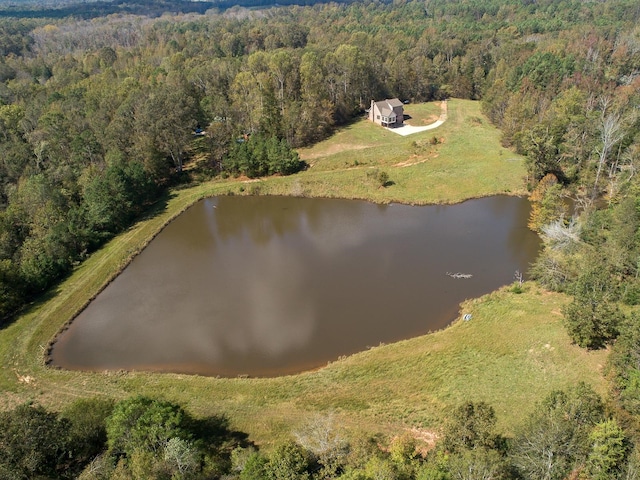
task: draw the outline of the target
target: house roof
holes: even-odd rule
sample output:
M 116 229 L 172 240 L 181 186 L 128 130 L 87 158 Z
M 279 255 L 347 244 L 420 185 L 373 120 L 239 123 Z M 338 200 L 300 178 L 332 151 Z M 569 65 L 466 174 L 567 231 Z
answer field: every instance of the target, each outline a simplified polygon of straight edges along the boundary
M 399 99 L 395 98 L 393 99 L 388 99 L 381 101 L 375 102 L 375 104 L 382 115 L 387 116 L 393 116 L 393 109 L 396 107 L 403 107 L 403 103 Z

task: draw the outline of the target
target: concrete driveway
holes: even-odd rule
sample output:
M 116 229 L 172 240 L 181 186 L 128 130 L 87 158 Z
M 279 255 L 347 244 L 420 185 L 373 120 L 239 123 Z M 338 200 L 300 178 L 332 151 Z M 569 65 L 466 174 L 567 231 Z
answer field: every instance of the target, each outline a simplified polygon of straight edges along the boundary
M 430 130 L 434 129 L 442 125 L 446 121 L 447 117 L 447 103 L 445 99 L 441 104 L 441 114 L 438 120 L 431 124 L 424 126 L 412 126 L 404 123 L 401 127 L 388 128 L 386 129 L 390 131 L 400 135 L 405 136 Z
M 440 119 L 435 122 L 429 125 L 425 126 L 413 126 L 406 124 L 400 127 L 392 128 L 386 128 L 390 131 L 403 136 L 411 135 L 412 134 L 430 130 L 437 128 L 445 122 L 445 120 Z

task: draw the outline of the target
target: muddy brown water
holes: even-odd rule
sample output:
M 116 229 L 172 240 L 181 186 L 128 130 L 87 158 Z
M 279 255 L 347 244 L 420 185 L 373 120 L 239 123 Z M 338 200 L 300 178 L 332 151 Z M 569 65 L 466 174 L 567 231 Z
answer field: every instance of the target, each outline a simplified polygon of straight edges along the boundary
M 446 206 L 377 205 L 359 201 L 273 197 L 224 197 L 202 200 L 170 223 L 130 265 L 76 318 L 52 349 L 52 364 L 73 370 L 144 370 L 226 376 L 276 376 L 317 368 L 340 357 L 375 346 L 421 335 L 448 325 L 458 316 L 459 303 L 513 282 L 515 271 L 525 272 L 539 250 L 539 238 L 525 227 L 530 205 L 522 198 L 498 196 Z M 471 278 L 451 278 L 447 273 L 470 274 Z

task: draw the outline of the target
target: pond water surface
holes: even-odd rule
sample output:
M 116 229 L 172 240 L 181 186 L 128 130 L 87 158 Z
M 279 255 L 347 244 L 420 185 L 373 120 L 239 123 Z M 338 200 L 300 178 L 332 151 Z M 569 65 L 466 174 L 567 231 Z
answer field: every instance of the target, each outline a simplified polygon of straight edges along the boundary
M 482 295 L 514 281 L 514 271 L 525 272 L 539 251 L 539 238 L 526 228 L 529 207 L 526 199 L 498 196 L 446 206 L 377 205 L 359 201 L 273 197 L 222 197 L 200 201 L 168 225 L 134 261 L 81 313 L 53 347 L 51 363 L 70 370 L 147 370 L 227 376 L 273 376 L 303 371 L 326 365 L 328 361 L 375 346 L 417 336 L 450 324 L 457 316 L 460 301 Z M 471 278 L 453 278 L 446 273 L 470 274 Z

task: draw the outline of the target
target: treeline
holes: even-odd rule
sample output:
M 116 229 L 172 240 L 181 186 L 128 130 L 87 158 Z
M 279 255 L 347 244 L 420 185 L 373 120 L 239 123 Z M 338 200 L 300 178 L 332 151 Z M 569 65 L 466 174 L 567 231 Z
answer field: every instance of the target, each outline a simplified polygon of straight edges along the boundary
M 296 153 L 284 139 L 278 140 L 277 136 L 264 137 L 257 135 L 242 141 L 237 141 L 231 148 L 222 166 L 224 172 L 234 175 L 244 175 L 250 178 L 280 174 L 281 175 L 289 175 L 300 171 L 304 165 Z
M 221 417 L 197 419 L 188 414 L 182 407 L 174 403 L 142 397 L 134 397 L 118 403 L 103 399 L 88 399 L 78 400 L 59 413 L 49 412 L 39 405 L 25 404 L 0 414 L 0 479 L 108 479 L 141 478 L 154 479 L 218 478 L 229 469 L 231 450 L 236 447 L 247 447 L 246 435 L 229 430 L 227 418 Z
M 229 419 L 222 417 L 196 419 L 176 403 L 139 396 L 116 403 L 98 399 L 79 400 L 57 414 L 36 405 L 26 404 L 0 414 L 0 479 L 72 478 L 97 480 L 135 478 L 166 480 L 223 478 L 229 480 L 310 480 L 333 479 L 351 480 L 556 479 L 572 478 L 593 479 L 637 478 L 640 457 L 618 422 L 609 416 L 599 396 L 585 385 L 579 385 L 572 389 L 550 393 L 515 430 L 514 436 L 507 438 L 497 431 L 495 409 L 483 402 L 467 402 L 452 410 L 434 445 L 419 441 L 413 432 L 392 438 L 350 438 L 349 433 L 338 425 L 332 414 L 312 416 L 293 429 L 289 440 L 264 451 L 249 442 L 246 435 L 229 429 Z
M 61 19 L 69 18 L 80 19 L 91 19 L 113 15 L 134 15 L 154 18 L 167 14 L 204 14 L 210 11 L 217 12 L 235 7 L 258 8 L 295 5 L 306 6 L 322 3 L 329 3 L 325 0 L 216 0 L 210 1 L 196 0 L 136 0 L 132 1 L 118 0 L 105 1 L 95 0 L 80 2 L 73 0 L 52 1 L 48 0 L 33 0 L 29 2 L 20 1 L 12 2 L 8 1 L 0 2 L 0 18 Z M 342 0 L 338 3 L 348 3 L 353 0 Z
M 26 4 L 22 2 L 15 2 L 3 5 L 0 4 L 0 18 L 5 17 L 43 19 L 61 19 L 69 17 L 80 19 L 91 19 L 115 14 L 130 15 L 142 15 L 150 17 L 158 17 L 167 13 L 197 13 L 202 14 L 216 6 L 214 2 L 182 0 L 146 0 L 124 1 L 120 0 L 108 1 L 100 1 L 96 0 L 88 2 L 65 1 L 56 3 L 45 2 L 41 4 L 36 1 Z

